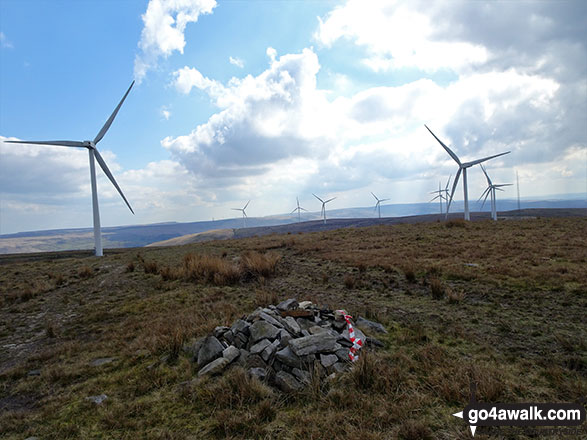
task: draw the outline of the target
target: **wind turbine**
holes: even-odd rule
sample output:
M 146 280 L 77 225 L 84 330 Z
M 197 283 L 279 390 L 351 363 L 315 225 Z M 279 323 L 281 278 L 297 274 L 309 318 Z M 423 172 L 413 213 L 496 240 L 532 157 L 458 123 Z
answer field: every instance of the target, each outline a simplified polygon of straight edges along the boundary
M 439 199 L 440 207 L 440 214 L 443 214 L 442 204 L 442 200 L 446 199 L 445 198 L 445 190 L 441 189 L 441 183 L 439 180 L 439 186 L 437 191 L 433 191 L 429 193 L 432 194 L 437 194 L 434 198 L 429 201 L 429 203 L 435 201 L 433 200 Z
M 320 198 L 314 194 L 313 195 L 322 203 L 321 214 L 322 218 L 323 216 L 323 222 L 325 225 L 326 221 L 326 214 L 325 207 L 326 203 L 327 203 L 337 198 L 335 197 L 334 197 L 325 201 Z
M 488 186 L 479 199 L 479 201 L 485 196 L 482 206 L 483 207 L 487 198 L 491 193 L 491 211 L 493 220 L 497 221 L 496 204 L 496 190 L 504 191 L 500 188 L 506 186 L 510 186 L 513 184 L 493 184 L 486 171 L 484 167 L 480 164 L 481 167 L 486 177 L 488 184 Z
M 427 129 L 459 166 L 448 202 L 446 216 L 448 217 L 449 208 L 452 202 L 455 190 L 461 173 L 463 174 L 464 207 L 464 220 L 470 220 L 468 199 L 467 178 L 467 169 L 475 165 L 494 158 L 510 153 L 510 151 L 464 163 L 459 160 L 458 156 L 449 148 L 425 125 Z
M 298 222 L 301 222 L 301 216 L 300 211 L 307 211 L 305 208 L 301 207 L 300 206 L 298 197 L 296 197 L 297 204 L 297 208 L 293 209 L 291 213 L 292 214 L 296 211 L 298 211 Z
M 65 140 L 49 141 L 4 141 L 8 143 L 35 144 L 42 145 L 52 145 L 79 148 L 87 148 L 89 154 L 90 174 L 92 194 L 93 217 L 93 221 L 95 245 L 95 256 L 103 256 L 100 220 L 94 158 L 98 163 L 106 175 L 117 190 L 132 213 L 134 214 L 133 210 L 99 152 L 96 146 L 104 136 L 109 129 L 119 110 L 134 84 L 134 80 L 117 106 L 104 125 L 93 140 L 79 141 L 69 141 Z
M 246 227 L 246 220 L 247 216 L 245 211 L 247 207 L 250 202 L 250 199 L 243 208 L 230 208 L 233 210 L 241 211 L 243 215 L 243 227 Z
M 372 192 L 371 193 L 373 196 L 377 201 L 374 209 L 377 210 L 378 208 L 378 214 L 379 219 L 381 218 L 380 207 L 381 202 L 387 201 L 391 199 L 387 198 L 389 199 L 378 199 L 376 195 Z

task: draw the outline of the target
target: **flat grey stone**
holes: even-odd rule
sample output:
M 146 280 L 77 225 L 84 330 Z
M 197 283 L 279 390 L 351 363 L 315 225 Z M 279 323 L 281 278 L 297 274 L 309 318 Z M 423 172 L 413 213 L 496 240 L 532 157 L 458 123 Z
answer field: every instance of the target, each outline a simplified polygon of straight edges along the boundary
M 234 342 L 234 334 L 232 330 L 228 330 L 223 334 L 222 338 L 230 344 L 233 344 Z
M 331 366 L 335 373 L 341 373 L 347 370 L 348 366 L 348 363 L 341 362 L 337 362 Z
M 212 336 L 208 336 L 204 341 L 198 353 L 197 363 L 200 368 L 205 365 L 206 365 L 215 359 L 220 357 L 225 347 L 220 343 L 216 337 Z
M 279 337 L 280 343 L 280 347 L 283 348 L 287 346 L 289 342 L 292 338 L 291 334 L 287 331 L 285 329 L 281 329 L 280 332 Z
M 274 354 L 276 352 L 280 342 L 277 338 L 276 340 L 264 349 L 261 354 L 262 359 L 266 362 L 270 361 L 269 360 Z
M 285 365 L 287 365 L 293 368 L 302 368 L 302 360 L 296 355 L 292 352 L 289 346 L 277 352 L 275 356 L 277 360 L 278 360 Z
M 254 343 L 262 339 L 275 339 L 279 333 L 279 329 L 275 326 L 263 320 L 259 320 L 252 324 L 250 328 L 251 338 L 251 342 Z
M 264 349 L 270 345 L 271 345 L 271 342 L 267 339 L 263 339 L 252 346 L 251 346 L 249 350 L 251 354 L 257 354 L 261 353 Z
M 240 355 L 240 350 L 234 346 L 233 347 L 232 345 L 223 350 L 222 355 L 222 356 L 227 359 L 230 363 L 237 359 Z
M 356 322 L 356 326 L 362 328 L 363 330 L 370 331 L 368 330 L 374 331 L 378 333 L 382 333 L 386 334 L 388 333 L 384 326 L 382 324 L 368 320 L 360 316 L 359 317 Z
M 244 333 L 238 332 L 235 335 L 233 343 L 238 349 L 242 348 L 246 345 L 248 341 L 248 337 L 243 334 Z
M 191 358 L 193 362 L 197 361 L 198 352 L 203 344 L 206 337 L 202 337 L 197 339 L 193 339 L 189 342 L 183 345 L 183 351 L 188 354 Z
M 101 366 L 106 364 L 111 363 L 117 359 L 113 357 L 109 357 L 107 358 L 99 358 L 92 361 L 91 361 L 89 365 L 94 367 Z
M 302 329 L 301 333 L 304 337 L 309 336 L 311 335 L 309 331 L 305 329 Z
M 108 396 L 104 394 L 99 395 L 86 397 L 86 400 L 90 401 L 95 404 L 99 405 L 103 402 L 108 398 Z
M 347 348 L 341 348 L 335 351 L 335 355 L 337 356 L 340 361 L 349 361 L 349 349 Z
M 296 368 L 292 368 L 292 374 L 302 383 L 309 384 L 311 380 L 311 376 L 309 372 L 307 371 Z
M 267 378 L 267 372 L 265 368 L 255 367 L 254 368 L 250 368 L 248 371 L 249 375 L 253 377 L 256 377 L 258 380 L 263 381 Z
M 242 333 L 246 336 L 248 336 L 249 332 L 249 328 L 251 324 L 241 319 L 238 319 L 233 325 L 231 328 L 233 332 L 234 333 L 238 332 Z
M 293 353 L 299 356 L 321 352 L 332 351 L 336 343 L 336 338 L 329 334 L 318 334 L 290 340 L 289 343 L 289 347 Z
M 221 357 L 214 360 L 206 365 L 198 372 L 198 376 L 201 377 L 207 375 L 213 375 L 221 373 L 229 363 L 228 359 L 224 358 L 225 357 Z
M 323 354 L 320 354 L 320 361 L 322 365 L 326 368 L 327 368 L 335 364 L 338 360 L 338 358 L 336 354 L 331 354 L 327 355 Z
M 275 377 L 275 384 L 283 391 L 289 393 L 298 391 L 302 389 L 303 385 L 292 375 L 284 371 L 279 371 Z
M 303 309 L 304 309 L 308 308 L 312 306 L 312 302 L 310 301 L 303 301 L 298 304 L 298 308 Z
M 289 316 L 288 316 L 284 318 L 285 329 L 288 331 L 293 335 L 298 335 L 301 331 L 301 329 L 299 325 L 293 317 Z
M 384 343 L 377 339 L 372 337 L 367 337 L 366 339 L 366 343 L 369 345 L 379 347 L 384 347 Z
M 260 319 L 261 319 L 279 328 L 282 328 L 283 326 L 278 320 L 269 314 L 265 312 L 261 312 L 259 315 Z
M 229 330 L 229 327 L 223 326 L 218 326 L 214 328 L 213 334 L 214 336 L 219 339 Z
M 30 376 L 40 376 L 41 372 L 41 370 L 39 369 L 35 369 L 28 371 L 27 375 Z
M 366 335 L 359 329 L 355 327 L 354 326 L 355 338 L 361 339 L 365 344 L 366 340 Z M 350 342 L 348 328 L 341 333 L 341 336 L 346 340 Z M 339 342 L 343 343 L 340 341 L 339 341 Z
M 277 305 L 277 309 L 284 311 L 291 310 L 298 308 L 298 302 L 294 299 L 288 299 L 284 301 L 283 301 Z

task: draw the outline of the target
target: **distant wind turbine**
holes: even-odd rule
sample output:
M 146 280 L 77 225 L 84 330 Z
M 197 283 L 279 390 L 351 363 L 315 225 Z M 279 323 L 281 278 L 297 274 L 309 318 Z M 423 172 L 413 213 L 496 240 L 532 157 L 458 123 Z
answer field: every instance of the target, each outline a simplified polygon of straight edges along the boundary
M 387 201 L 391 199 L 387 198 L 389 199 L 378 199 L 376 195 L 372 192 L 371 193 L 376 200 L 377 201 L 375 206 L 374 210 L 378 210 L 378 217 L 380 220 L 381 216 L 380 208 L 381 206 L 381 202 Z
M 482 208 L 483 208 L 485 202 L 488 196 L 491 195 L 491 214 L 493 220 L 497 221 L 496 202 L 496 190 L 504 191 L 500 188 L 506 186 L 510 186 L 513 184 L 493 184 L 486 171 L 484 167 L 480 164 L 481 167 L 484 173 L 488 183 L 488 186 L 479 199 L 479 202 L 484 195 L 485 197 L 483 201 Z
M 323 222 L 325 225 L 326 221 L 326 214 L 325 207 L 326 203 L 327 203 L 337 198 L 335 197 L 334 197 L 325 201 L 320 198 L 314 194 L 313 195 L 322 203 L 321 214 L 322 218 L 323 216 Z
M 231 208 L 232 210 L 241 211 L 243 215 L 243 227 L 246 227 L 246 218 L 249 216 L 247 216 L 245 211 L 250 202 L 250 199 L 243 208 Z
M 94 158 L 98 163 L 106 175 L 117 190 L 129 209 L 134 214 L 133 210 L 99 152 L 96 146 L 104 136 L 109 129 L 119 110 L 134 84 L 133 81 L 116 108 L 96 136 L 93 141 L 69 141 L 65 140 L 49 141 L 4 141 L 8 143 L 35 144 L 42 145 L 51 145 L 80 148 L 87 148 L 89 155 L 90 172 L 92 195 L 93 217 L 93 221 L 95 245 L 95 256 L 103 256 L 100 220 Z
M 429 203 L 434 201 L 434 200 L 438 199 L 440 204 L 440 214 L 443 214 L 442 202 L 445 198 L 445 194 L 444 196 L 445 191 L 441 188 L 441 183 L 439 180 L 439 186 L 437 191 L 433 191 L 429 193 L 432 194 L 437 194 L 434 198 L 429 201 Z
M 449 209 L 453 199 L 455 190 L 462 172 L 463 176 L 464 206 L 464 216 L 465 220 L 470 220 L 467 183 L 467 169 L 475 165 L 494 158 L 510 153 L 510 151 L 464 163 L 459 160 L 458 156 L 449 148 L 425 125 L 427 129 L 459 166 L 448 202 L 446 216 L 448 217 Z
M 291 213 L 292 214 L 296 211 L 298 211 L 298 222 L 301 222 L 301 216 L 300 211 L 307 211 L 305 208 L 301 207 L 300 206 L 298 197 L 296 197 L 297 204 L 297 208 L 293 209 Z

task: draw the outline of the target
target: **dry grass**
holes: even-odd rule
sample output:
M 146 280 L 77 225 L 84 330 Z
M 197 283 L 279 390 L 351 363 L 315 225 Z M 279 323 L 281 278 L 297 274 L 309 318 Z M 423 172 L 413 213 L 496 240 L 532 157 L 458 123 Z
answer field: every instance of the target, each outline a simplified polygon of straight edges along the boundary
M 186 246 L 109 252 L 104 258 L 51 256 L 6 262 L 0 258 L 0 422 L 4 438 L 182 438 L 221 439 L 278 438 L 288 440 L 307 438 L 421 439 L 471 438 L 466 426 L 450 415 L 468 403 L 469 381 L 476 381 L 478 400 L 496 402 L 571 402 L 587 395 L 585 340 L 587 220 L 560 218 L 448 226 L 444 223 L 372 227 L 303 234 L 294 237 L 272 236 L 214 242 Z M 372 334 L 386 344 L 375 352 L 362 352 L 352 372 L 328 381 L 314 381 L 304 393 L 286 398 L 237 367 L 221 377 L 198 381 L 185 348 L 220 325 L 227 325 L 258 307 L 292 297 L 383 322 L 390 334 Z M 508 437 L 504 431 L 479 428 L 477 436 Z M 84 398 L 103 393 L 110 397 L 98 407 Z M 98 367 L 90 367 L 91 360 L 111 356 L 117 361 Z M 445 299 L 435 300 L 431 293 L 437 281 Z M 356 280 L 352 292 L 344 288 L 346 275 Z M 39 377 L 27 372 L 40 369 Z M 82 276 L 90 267 L 93 276 Z M 141 270 L 153 265 L 151 274 Z

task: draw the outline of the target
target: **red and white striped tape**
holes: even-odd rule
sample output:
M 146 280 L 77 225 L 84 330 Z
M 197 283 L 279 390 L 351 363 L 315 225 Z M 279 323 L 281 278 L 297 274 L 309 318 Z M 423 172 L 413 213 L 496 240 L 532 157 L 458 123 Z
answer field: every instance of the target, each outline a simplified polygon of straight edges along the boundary
M 349 336 L 350 341 L 354 344 L 352 346 L 349 350 L 349 359 L 354 363 L 358 358 L 358 351 L 363 347 L 363 341 L 359 338 L 356 337 L 352 324 L 351 320 L 352 316 L 348 315 L 345 310 L 337 310 L 338 313 L 342 314 L 342 315 L 347 323 Z

